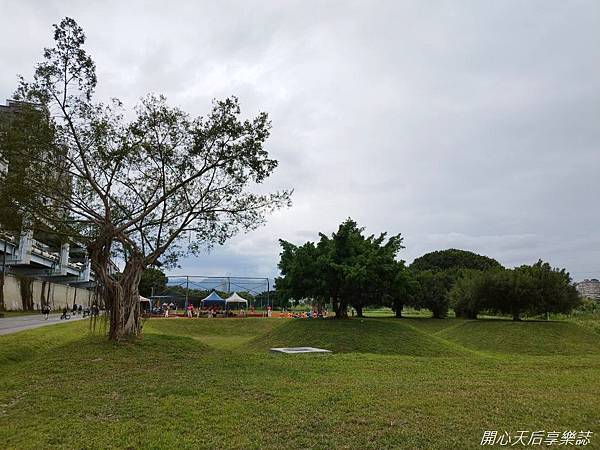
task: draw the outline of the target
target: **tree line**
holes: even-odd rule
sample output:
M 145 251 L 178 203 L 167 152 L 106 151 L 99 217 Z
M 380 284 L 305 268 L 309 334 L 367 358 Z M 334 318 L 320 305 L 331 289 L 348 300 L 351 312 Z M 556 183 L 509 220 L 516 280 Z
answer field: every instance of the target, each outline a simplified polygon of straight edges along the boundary
M 512 269 L 505 268 L 495 259 L 468 251 L 453 249 L 431 252 L 416 259 L 409 266 L 397 256 L 403 248 L 403 239 L 400 234 L 389 236 L 385 233 L 370 235 L 352 219 L 346 219 L 331 236 L 320 233 L 318 242 L 307 242 L 299 246 L 282 240 L 279 267 L 281 274 L 275 284 L 277 299 L 306 299 L 322 305 L 331 304 L 337 318 L 348 317 L 348 309 L 353 307 L 359 317 L 363 317 L 363 309 L 368 306 L 389 306 L 400 318 L 404 307 L 430 310 L 434 318 L 444 318 L 452 308 L 456 315 L 474 319 L 480 313 L 511 315 L 514 320 L 520 320 L 524 314 L 533 315 L 568 312 L 578 304 L 579 298 L 569 275 L 564 269 L 553 268 L 541 260 L 530 266 L 526 265 Z

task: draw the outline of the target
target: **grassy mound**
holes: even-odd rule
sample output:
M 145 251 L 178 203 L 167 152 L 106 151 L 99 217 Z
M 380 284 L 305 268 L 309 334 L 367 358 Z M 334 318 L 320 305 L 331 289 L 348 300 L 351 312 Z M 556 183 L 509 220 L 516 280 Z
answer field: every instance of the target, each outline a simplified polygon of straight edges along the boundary
M 436 335 L 446 340 L 477 351 L 515 355 L 586 355 L 600 355 L 600 337 L 587 329 L 572 323 L 564 322 L 515 322 L 507 320 L 480 320 L 478 321 L 462 321 L 456 326 L 446 328 L 439 331 Z
M 328 349 L 340 353 L 365 353 L 416 356 L 457 356 L 463 353 L 457 348 L 441 339 L 437 338 L 408 325 L 403 320 L 387 319 L 355 319 L 351 320 L 287 320 L 269 332 L 256 338 L 249 343 L 249 348 L 258 351 L 263 351 L 273 347 L 311 346 Z

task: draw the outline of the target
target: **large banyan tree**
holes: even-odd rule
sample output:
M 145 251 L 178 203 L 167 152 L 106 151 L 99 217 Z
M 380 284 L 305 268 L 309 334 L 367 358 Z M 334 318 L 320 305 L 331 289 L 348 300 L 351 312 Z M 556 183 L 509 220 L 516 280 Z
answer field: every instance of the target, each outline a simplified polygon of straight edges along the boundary
M 42 153 L 33 146 L 20 146 L 16 156 L 13 148 L 12 159 L 31 158 L 31 151 L 38 152 L 23 183 L 13 199 L 18 208 L 59 233 L 86 244 L 94 273 L 102 288 L 102 296 L 110 317 L 109 337 L 116 340 L 141 333 L 138 285 L 142 272 L 148 265 L 173 262 L 185 253 L 194 253 L 217 243 L 222 243 L 236 233 L 254 228 L 263 223 L 267 213 L 290 204 L 290 191 L 259 194 L 250 189 L 263 182 L 278 165 L 263 147 L 272 126 L 265 112 L 250 120 L 241 119 L 237 97 L 214 102 L 211 112 L 205 117 L 193 118 L 178 108 L 169 106 L 163 96 L 147 95 L 137 107 L 132 120 L 126 120 L 122 105 L 117 99 L 106 105 L 93 100 L 93 96 L 97 81 L 94 62 L 84 49 L 85 37 L 82 28 L 72 19 L 66 18 L 54 28 L 55 47 L 44 49 L 44 60 L 37 65 L 31 82 L 21 78 L 14 98 L 34 105 L 46 118 L 53 135 L 53 144 Z M 118 279 L 110 272 L 111 262 L 115 259 L 123 261 L 124 267 Z

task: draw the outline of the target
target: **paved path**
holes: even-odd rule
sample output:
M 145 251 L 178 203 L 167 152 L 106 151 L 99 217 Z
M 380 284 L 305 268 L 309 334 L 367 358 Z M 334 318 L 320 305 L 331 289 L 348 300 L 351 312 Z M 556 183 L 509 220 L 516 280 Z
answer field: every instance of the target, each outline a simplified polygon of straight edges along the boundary
M 72 315 L 70 320 L 60 320 L 61 313 L 54 314 L 50 314 L 48 320 L 44 320 L 43 314 L 39 314 L 18 316 L 10 317 L 0 318 L 0 335 L 8 334 L 28 329 L 36 328 L 49 325 L 83 319 L 82 315 Z

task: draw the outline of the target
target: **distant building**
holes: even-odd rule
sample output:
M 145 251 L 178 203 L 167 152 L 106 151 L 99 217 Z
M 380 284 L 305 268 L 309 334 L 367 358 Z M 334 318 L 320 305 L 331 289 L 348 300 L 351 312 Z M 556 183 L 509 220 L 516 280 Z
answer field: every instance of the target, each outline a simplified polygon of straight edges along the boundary
M 600 281 L 597 279 L 585 279 L 584 281 L 576 283 L 576 288 L 579 293 L 583 297 L 591 298 L 593 299 L 600 300 Z

